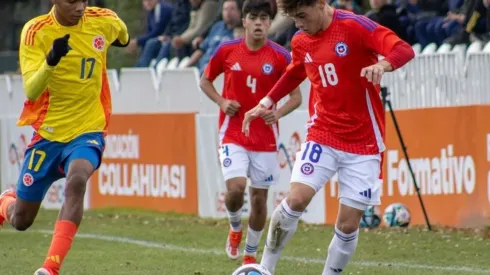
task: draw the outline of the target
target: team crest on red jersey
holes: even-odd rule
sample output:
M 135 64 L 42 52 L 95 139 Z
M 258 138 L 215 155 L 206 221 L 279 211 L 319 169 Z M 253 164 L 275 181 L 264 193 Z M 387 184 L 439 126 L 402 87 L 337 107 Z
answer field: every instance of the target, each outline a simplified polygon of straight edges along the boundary
M 105 44 L 104 37 L 99 35 L 95 37 L 94 36 L 93 42 L 93 46 L 96 50 L 101 51 L 104 49 Z
M 338 56 L 342 57 L 347 55 L 348 51 L 348 47 L 346 43 L 342 42 L 338 42 L 335 46 L 335 51 Z
M 22 178 L 23 182 L 24 185 L 28 187 L 32 185 L 34 183 L 34 179 L 32 175 L 29 173 L 25 173 Z
M 271 64 L 267 63 L 265 63 L 262 68 L 263 73 L 267 75 L 270 75 L 273 71 L 273 66 Z

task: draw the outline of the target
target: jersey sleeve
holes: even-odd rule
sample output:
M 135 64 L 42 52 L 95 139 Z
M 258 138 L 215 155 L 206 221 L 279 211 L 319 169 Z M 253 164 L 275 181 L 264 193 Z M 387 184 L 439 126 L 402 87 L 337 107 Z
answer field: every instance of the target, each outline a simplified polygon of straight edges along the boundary
M 46 55 L 46 51 L 45 46 L 39 38 L 39 30 L 36 34 L 34 23 L 28 22 L 24 27 L 21 34 L 21 40 L 19 50 L 19 60 L 21 71 L 23 76 L 27 75 L 38 70 L 45 61 Z
M 284 55 L 284 65 L 281 69 L 281 74 L 284 74 L 286 71 L 287 67 L 291 64 L 292 60 L 291 53 L 287 52 Z
M 205 69 L 204 74 L 207 79 L 211 81 L 214 81 L 220 74 L 224 72 L 224 66 L 223 66 L 225 59 L 225 50 L 223 46 L 218 46 L 218 47 L 213 54 Z
M 364 28 L 364 31 L 367 32 L 363 40 L 368 49 L 380 55 L 384 56 L 386 61 L 390 63 L 394 69 L 401 67 L 414 57 L 413 50 L 410 45 L 397 36 L 394 32 L 387 28 L 370 21 L 370 22 L 376 26 L 371 30 Z M 371 20 L 366 18 L 365 20 Z
M 112 43 L 123 45 L 127 45 L 129 42 L 129 35 L 126 24 L 116 15 L 114 18 L 110 18 L 112 19 L 111 26 L 112 24 L 112 29 L 110 41 Z
M 55 68 L 48 65 L 45 60 L 46 53 L 49 48 L 43 44 L 41 39 L 39 38 L 42 31 L 36 29 L 40 24 L 27 23 L 24 27 L 21 34 L 21 40 L 19 50 L 19 60 L 23 83 L 25 93 L 29 100 L 35 100 L 44 92 L 48 85 L 49 80 L 53 74 Z
M 303 42 L 300 35 L 295 35 L 292 40 L 291 44 L 292 48 L 292 60 L 286 68 L 284 73 L 277 83 L 274 86 L 267 96 L 271 99 L 273 103 L 276 103 L 284 97 L 290 93 L 302 83 L 306 77 L 306 73 L 304 65 L 304 59 L 301 55 Z

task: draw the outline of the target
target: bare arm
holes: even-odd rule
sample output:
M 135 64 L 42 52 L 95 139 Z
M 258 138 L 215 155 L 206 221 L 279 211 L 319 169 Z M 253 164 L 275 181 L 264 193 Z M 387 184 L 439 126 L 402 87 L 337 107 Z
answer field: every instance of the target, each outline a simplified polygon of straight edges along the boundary
M 207 78 L 205 74 L 203 74 L 200 81 L 200 87 L 205 94 L 209 98 L 215 103 L 220 106 L 224 102 L 224 98 L 219 94 L 211 81 Z
M 190 58 L 187 66 L 190 67 L 190 66 L 194 66 L 204 54 L 201 50 L 197 49 L 199 50 L 194 51 Z M 202 80 L 201 78 L 201 82 L 202 84 Z M 211 84 L 212 86 L 212 83 Z
M 299 88 L 296 88 L 289 94 L 290 96 L 289 100 L 281 107 L 277 110 L 278 118 L 281 118 L 287 115 L 300 106 L 302 102 L 302 96 Z

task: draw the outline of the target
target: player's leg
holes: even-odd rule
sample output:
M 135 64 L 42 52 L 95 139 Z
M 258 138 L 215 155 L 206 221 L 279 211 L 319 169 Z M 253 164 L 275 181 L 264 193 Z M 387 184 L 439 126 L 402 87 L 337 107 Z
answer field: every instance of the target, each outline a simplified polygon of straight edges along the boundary
M 249 218 L 245 249 L 244 253 L 243 264 L 256 263 L 256 255 L 267 217 L 267 205 L 268 189 L 278 181 L 280 170 L 277 160 L 277 152 L 250 152 L 249 154 L 250 162 L 250 177 L 251 181 L 250 192 L 250 199 L 251 209 Z
M 239 247 L 242 239 L 242 209 L 244 202 L 244 197 L 247 181 L 249 163 L 248 152 L 243 148 L 234 144 L 225 144 L 221 146 L 219 154 L 223 174 L 227 189 L 225 196 L 225 204 L 230 224 L 228 235 L 225 248 L 228 257 L 232 259 L 238 259 L 240 255 Z
M 273 273 L 282 251 L 297 229 L 298 222 L 300 217 L 311 201 L 314 196 L 335 173 L 337 169 L 337 155 L 327 147 L 311 142 L 307 142 L 301 146 L 301 150 L 297 154 L 291 177 L 291 182 L 288 195 L 274 211 L 272 214 L 265 247 L 261 263 L 261 265 Z
M 83 214 L 84 198 L 87 182 L 91 175 L 100 165 L 104 143 L 102 134 L 86 134 L 74 140 L 65 147 L 63 154 L 63 166 L 66 174 L 65 199 L 61 208 L 54 230 L 52 241 L 45 261 L 42 269 L 47 271 L 51 274 L 58 274 L 63 261 L 71 247 L 71 245 L 82 219 Z
M 352 257 L 357 247 L 360 221 L 364 211 L 370 205 L 376 205 L 380 204 L 380 191 L 381 186 L 379 178 L 380 172 L 380 159 L 379 155 L 373 156 L 362 156 L 346 153 L 340 153 L 341 157 L 339 163 L 339 193 L 340 201 L 339 211 L 335 227 L 335 234 L 329 246 L 327 260 L 323 271 L 323 275 L 336 275 L 342 272 Z
M 12 190 L 6 190 L 0 196 L 0 225 L 6 222 L 12 225 L 16 230 L 23 231 L 29 228 L 36 217 L 42 201 L 48 189 L 53 182 L 61 177 L 57 169 L 60 152 L 60 144 L 50 142 L 45 140 L 41 140 L 26 150 L 24 160 L 17 184 L 16 191 Z

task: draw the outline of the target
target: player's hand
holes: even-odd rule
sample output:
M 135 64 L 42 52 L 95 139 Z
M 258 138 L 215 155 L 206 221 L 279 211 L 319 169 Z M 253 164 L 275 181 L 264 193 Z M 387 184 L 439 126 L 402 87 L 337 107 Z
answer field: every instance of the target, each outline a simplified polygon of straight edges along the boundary
M 137 50 L 138 44 L 136 39 L 131 39 L 129 43 L 126 48 L 126 52 L 130 53 L 131 54 L 135 54 Z
M 276 123 L 279 119 L 279 117 L 276 111 L 271 110 L 267 110 L 262 114 L 261 118 L 262 117 L 267 125 L 272 125 Z
M 375 85 L 380 84 L 382 76 L 384 72 L 384 67 L 378 64 L 375 64 L 368 67 L 363 68 L 361 71 L 361 77 L 366 77 L 369 83 L 370 82 L 371 82 Z
M 260 104 L 255 107 L 247 112 L 246 112 L 242 125 L 242 132 L 248 137 L 250 134 L 250 129 L 249 131 L 250 123 L 251 121 L 259 117 L 263 117 L 268 110 L 262 105 Z
M 198 49 L 200 45 L 203 41 L 204 40 L 203 37 L 199 36 L 200 37 L 196 37 L 192 42 L 192 45 L 194 50 Z
M 231 100 L 223 100 L 219 105 L 221 109 L 226 115 L 230 116 L 230 117 L 235 115 L 238 110 L 241 106 L 240 105 L 237 101 Z
M 60 38 L 55 39 L 53 42 L 52 48 L 48 55 L 46 59 L 48 65 L 51 66 L 55 66 L 60 62 L 62 57 L 66 56 L 69 51 L 69 46 L 68 42 L 71 35 L 67 34 L 66 35 Z
M 183 47 L 185 44 L 184 40 L 179 36 L 177 36 L 172 39 L 172 45 L 175 49 L 179 49 Z

